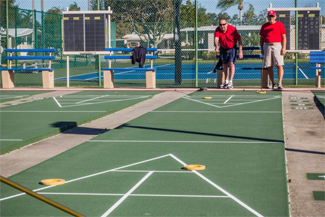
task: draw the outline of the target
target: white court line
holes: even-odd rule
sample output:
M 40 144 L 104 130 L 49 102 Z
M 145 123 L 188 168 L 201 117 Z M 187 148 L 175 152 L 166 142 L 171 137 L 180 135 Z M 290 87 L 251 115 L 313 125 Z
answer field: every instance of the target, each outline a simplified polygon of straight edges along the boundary
M 140 96 L 142 97 L 138 97 L 129 99 L 120 99 L 105 101 L 93 103 L 87 103 L 79 104 L 75 105 L 77 104 L 63 106 L 62 108 L 73 107 L 79 106 L 90 105 L 100 104 L 114 102 L 127 101 L 139 99 L 148 98 L 148 96 Z
M 24 141 L 21 139 L 0 139 L 0 141 Z
M 143 173 L 147 173 L 151 171 L 148 170 L 115 170 L 111 172 L 128 172 Z M 159 173 L 192 173 L 189 171 L 154 171 L 152 172 Z
M 117 143 L 209 143 L 214 144 L 214 143 L 218 144 L 222 143 L 233 144 L 253 144 L 251 143 L 258 144 L 267 144 L 282 143 L 284 142 L 279 142 L 273 141 L 275 142 L 257 141 L 175 141 L 155 140 L 90 140 L 86 142 L 91 142 L 110 143 L 108 142 Z
M 192 198 L 229 198 L 229 196 L 208 195 L 176 195 L 158 194 L 131 194 L 128 196 L 143 197 L 173 197 Z M 119 194 L 101 193 L 73 193 L 55 192 L 41 192 L 38 194 L 45 195 L 63 195 L 82 196 L 122 196 L 125 194 Z
M 208 105 L 213 107 L 222 108 L 228 107 L 241 105 L 253 103 L 265 101 L 277 99 L 281 97 L 282 96 L 276 96 L 271 98 L 258 100 L 251 101 L 242 103 L 238 103 L 224 106 L 217 106 L 209 103 L 203 102 L 199 100 L 192 99 L 190 98 L 191 97 L 186 96 L 182 97 L 182 98 L 193 101 L 203 104 Z
M 170 156 L 168 153 L 167 155 L 163 155 L 158 157 L 153 158 L 138 162 L 127 165 L 112 169 L 100 172 L 85 176 L 70 180 L 66 181 L 66 183 L 74 182 L 80 180 L 96 176 L 110 172 L 114 171 L 115 170 L 121 169 L 133 166 L 144 163 L 152 161 L 166 157 Z M 0 202 L 1 201 L 13 198 L 27 194 L 25 193 L 21 193 L 19 194 L 18 194 L 10 196 L 4 198 L 0 198 Z M 53 187 L 55 186 L 47 186 L 45 187 L 33 190 L 35 192 L 46 189 Z
M 53 97 L 54 101 L 55 101 L 61 109 L 62 106 L 61 105 L 55 97 Z
M 87 113 L 102 112 L 108 112 L 106 111 L 4 111 L 0 110 L 0 113 Z
M 198 172 L 194 170 L 193 169 L 193 173 L 194 173 L 216 188 L 225 194 L 232 199 L 245 208 L 257 216 L 262 217 L 262 215 L 244 203 L 219 186 L 204 176 Z M 185 163 L 178 158 L 172 154 L 168 154 L 172 157 L 177 161 L 183 165 L 187 165 Z
M 83 100 L 75 103 L 78 104 L 90 101 L 98 99 L 103 97 L 107 97 L 105 96 L 99 96 L 94 98 Z
M 134 191 L 147 179 L 153 174 L 153 171 L 152 171 L 148 173 L 134 186 L 121 198 L 111 207 L 102 215 L 102 217 L 106 217 L 107 216 L 119 206 L 130 194 Z
M 298 67 L 299 71 L 303 74 L 306 79 L 309 79 L 305 73 L 304 73 L 300 67 Z
M 222 104 L 226 104 L 233 96 L 234 98 L 234 95 L 232 95 Z
M 255 113 L 253 114 L 258 113 L 263 113 L 261 114 L 267 113 L 267 114 L 271 113 L 282 114 L 282 111 L 151 111 L 151 113 Z

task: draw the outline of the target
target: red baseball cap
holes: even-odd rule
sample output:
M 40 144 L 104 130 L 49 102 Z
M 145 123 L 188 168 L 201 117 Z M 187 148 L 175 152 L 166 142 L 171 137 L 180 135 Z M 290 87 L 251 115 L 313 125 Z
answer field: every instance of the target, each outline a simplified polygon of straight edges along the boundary
M 268 16 L 276 16 L 276 12 L 274 10 L 270 10 L 269 12 L 268 10 Z

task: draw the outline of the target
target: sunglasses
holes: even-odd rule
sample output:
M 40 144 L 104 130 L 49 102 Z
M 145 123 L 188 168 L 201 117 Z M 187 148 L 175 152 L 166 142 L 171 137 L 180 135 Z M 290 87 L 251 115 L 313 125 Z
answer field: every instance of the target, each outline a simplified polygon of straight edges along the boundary
M 226 23 L 222 24 L 219 24 L 219 26 L 224 26 L 228 24 Z
M 276 16 L 270 15 L 268 16 L 270 17 L 274 17 Z

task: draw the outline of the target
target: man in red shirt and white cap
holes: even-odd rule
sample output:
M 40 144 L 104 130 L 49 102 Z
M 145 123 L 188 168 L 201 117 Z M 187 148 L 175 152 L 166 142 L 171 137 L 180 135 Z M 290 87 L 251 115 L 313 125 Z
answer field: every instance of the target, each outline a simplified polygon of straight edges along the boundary
M 270 10 L 267 17 L 269 22 L 262 25 L 260 32 L 260 39 L 261 53 L 264 59 L 264 67 L 268 67 L 268 74 L 270 79 L 272 83 L 272 89 L 275 85 L 274 80 L 274 75 L 273 66 L 276 66 L 278 71 L 278 78 L 279 80 L 278 89 L 283 89 L 282 82 L 283 74 L 284 56 L 286 53 L 286 31 L 284 25 L 280 22 L 276 21 L 276 13 L 274 10 Z
M 226 76 L 226 80 L 224 84 L 223 83 L 223 88 L 233 89 L 233 79 L 235 72 L 235 66 L 234 64 L 237 58 L 237 54 L 236 45 L 238 41 L 239 43 L 239 59 L 243 59 L 242 42 L 241 37 L 238 32 L 236 28 L 233 26 L 228 24 L 226 19 L 221 19 L 219 22 L 219 27 L 216 28 L 215 33 L 215 45 L 216 49 L 215 49 L 218 54 L 219 50 L 219 43 L 220 45 L 220 59 L 222 60 L 223 64 L 223 70 Z M 228 66 L 229 68 L 229 74 L 228 71 Z

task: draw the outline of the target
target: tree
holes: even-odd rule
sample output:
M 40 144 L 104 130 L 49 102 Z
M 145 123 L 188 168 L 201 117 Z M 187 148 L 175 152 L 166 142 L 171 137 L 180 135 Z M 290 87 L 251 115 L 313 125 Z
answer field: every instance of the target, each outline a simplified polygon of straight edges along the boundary
M 44 15 L 44 27 L 43 31 L 45 31 L 41 34 L 44 34 L 45 43 L 44 47 L 52 47 L 61 48 L 62 44 L 61 28 L 61 24 L 62 16 L 61 11 L 64 10 L 57 7 L 53 7 L 47 11 Z
M 217 8 L 219 8 L 223 11 L 228 9 L 229 8 L 233 6 L 238 5 L 238 8 L 240 12 L 240 20 L 241 18 L 241 14 L 244 7 L 243 2 L 245 1 L 243 0 L 219 0 L 218 5 L 217 3 Z
M 195 20 L 195 2 L 192 3 L 191 0 L 187 0 L 185 4 L 186 5 L 181 5 L 181 22 L 184 23 L 189 23 L 188 26 L 183 26 L 186 27 L 190 27 L 194 26 Z M 200 25 L 210 25 L 211 23 L 211 19 L 207 13 L 206 15 L 206 9 L 201 6 L 201 4 L 198 4 L 198 23 L 206 23 Z
M 248 11 L 245 12 L 243 16 L 244 20 L 243 18 L 245 24 L 256 24 L 257 18 L 257 17 L 254 13 L 254 8 L 252 4 L 249 4 L 249 8 Z
M 119 23 L 131 23 L 131 28 L 126 31 L 129 33 L 135 32 L 139 37 L 141 39 L 148 42 L 151 45 L 155 47 L 163 40 L 166 33 L 171 33 L 173 27 L 172 23 L 173 19 L 173 13 L 172 0 L 127 0 L 129 1 L 121 0 L 105 0 L 104 7 L 106 11 L 109 5 L 113 11 L 112 17 L 112 21 L 117 23 L 116 27 L 117 35 L 121 36 L 120 32 Z M 125 29 L 121 31 L 126 32 Z
M 69 11 L 80 11 L 80 7 L 78 6 L 76 2 L 74 2 L 74 3 L 69 5 Z
M 0 3 L 0 15 L 1 13 L 0 20 L 0 27 L 6 28 L 6 1 L 1 0 Z M 9 22 L 8 20 L 9 26 L 13 26 L 15 25 L 15 21 L 14 19 L 10 19 L 11 16 L 12 18 L 11 14 L 15 13 L 15 10 L 18 9 L 18 6 L 14 4 L 16 0 L 8 0 L 9 13 Z

